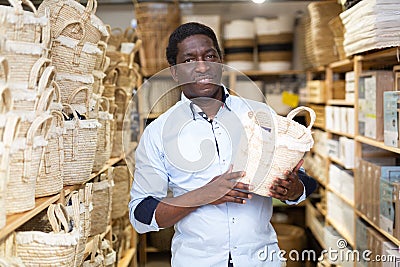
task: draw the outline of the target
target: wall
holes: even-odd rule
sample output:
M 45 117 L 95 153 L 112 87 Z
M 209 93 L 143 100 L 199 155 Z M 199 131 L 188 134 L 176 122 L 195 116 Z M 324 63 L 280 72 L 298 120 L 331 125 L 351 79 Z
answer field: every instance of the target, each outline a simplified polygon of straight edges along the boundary
M 311 2 L 303 1 L 298 1 L 278 3 L 277 2 L 271 3 L 257 4 L 253 3 L 249 0 L 249 3 L 239 2 L 241 3 L 218 3 L 217 1 L 213 3 L 197 3 L 193 4 L 187 3 L 181 4 L 182 14 L 197 14 L 202 15 L 206 14 L 210 15 L 215 14 L 220 14 L 222 23 L 234 19 L 251 19 L 256 16 L 272 17 L 278 15 L 295 15 L 297 11 L 307 12 L 307 5 Z M 99 4 L 96 15 L 106 23 L 111 25 L 112 28 L 117 27 L 124 29 L 130 25 L 130 21 L 134 18 L 133 4 L 117 4 L 113 5 L 107 4 Z

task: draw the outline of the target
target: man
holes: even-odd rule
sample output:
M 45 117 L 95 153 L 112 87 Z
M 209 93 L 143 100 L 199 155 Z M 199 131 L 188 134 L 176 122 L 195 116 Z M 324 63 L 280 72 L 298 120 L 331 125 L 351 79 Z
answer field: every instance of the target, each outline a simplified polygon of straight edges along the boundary
M 316 182 L 299 169 L 302 161 L 294 168 L 284 173 L 285 179 L 276 178 L 270 189 L 270 197 L 263 197 L 249 192 L 256 186 L 237 181 L 246 176 L 246 170 L 233 171 L 233 160 L 238 142 L 243 134 L 243 115 L 251 111 L 253 105 L 267 105 L 250 103 L 236 96 L 231 96 L 221 82 L 222 70 L 222 55 L 214 32 L 207 26 L 197 23 L 188 23 L 180 26 L 171 34 L 166 52 L 173 78 L 180 86 L 182 90 L 181 100 L 174 106 L 146 127 L 136 151 L 136 166 L 134 183 L 131 190 L 130 213 L 130 220 L 137 232 L 142 233 L 175 226 L 175 233 L 172 243 L 172 266 L 182 267 L 193 266 L 280 266 L 281 262 L 278 256 L 277 236 L 270 222 L 272 211 L 272 196 L 289 204 L 297 204 L 315 190 Z M 173 197 L 167 197 L 168 189 L 172 191 Z

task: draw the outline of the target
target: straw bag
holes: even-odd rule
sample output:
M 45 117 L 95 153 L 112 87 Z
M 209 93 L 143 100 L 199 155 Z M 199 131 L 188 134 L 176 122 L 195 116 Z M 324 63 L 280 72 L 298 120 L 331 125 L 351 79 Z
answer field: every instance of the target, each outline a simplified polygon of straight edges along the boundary
M 104 257 L 101 250 L 100 249 L 100 241 L 101 243 L 100 237 L 101 236 L 97 235 L 93 238 L 92 246 L 90 252 L 90 257 L 89 259 L 84 261 L 82 265 L 82 267 L 104 267 Z
M 6 208 L 7 214 L 22 212 L 35 208 L 35 184 L 39 172 L 40 162 L 43 155 L 43 151 L 47 144 L 47 136 L 50 125 L 51 116 L 44 114 L 34 120 L 28 131 L 26 138 L 17 138 L 11 147 L 10 170 L 9 180 L 7 184 L 6 203 Z
M 86 104 L 89 98 L 91 98 L 93 91 L 94 76 L 92 74 L 84 75 L 79 75 L 64 73 L 60 73 L 58 72 L 56 76 L 56 81 L 60 89 L 61 95 L 61 103 L 68 103 L 71 97 L 78 88 L 86 87 L 88 90 L 87 94 L 83 94 L 82 96 L 77 96 L 74 100 L 73 104 Z
M 13 232 L 10 234 L 0 242 L 0 266 L 3 267 L 25 267 L 21 259 L 16 256 L 16 251 L 15 232 Z
M 39 16 L 34 6 L 31 1 L 27 0 L 21 2 L 30 8 L 31 11 L 24 11 L 20 1 L 12 0 L 7 0 L 12 6 L 0 6 L 0 16 L 2 19 L 0 26 L 4 32 L 4 37 L 8 40 L 32 43 L 39 43 L 41 42 L 48 45 L 50 37 L 50 30 L 49 19 L 47 15 Z
M 63 172 L 64 152 L 63 139 L 62 135 L 64 130 L 64 121 L 62 113 L 58 111 L 54 110 L 51 113 L 52 117 L 52 121 L 48 136 L 48 144 L 45 149 L 44 156 L 41 160 L 41 166 L 38 177 L 36 183 L 35 197 L 40 197 L 52 195 L 58 193 L 62 190 L 63 186 Z
M 128 211 L 129 195 L 130 185 L 132 176 L 131 176 L 127 166 L 125 164 L 120 166 L 115 166 L 113 169 L 113 174 L 114 184 L 112 198 L 112 216 L 111 214 L 113 220 L 121 217 L 126 215 Z
M 97 7 L 97 1 L 93 0 L 88 0 L 86 6 L 81 5 L 78 1 L 70 0 L 45 0 L 39 5 L 38 12 L 42 15 L 47 7 L 50 11 L 51 32 L 52 36 L 57 36 L 60 34 L 75 39 L 80 39 L 83 34 L 84 36 L 83 42 L 89 42 L 96 45 L 102 38 L 110 36 L 104 24 L 95 14 Z M 82 24 L 84 27 L 77 27 L 77 24 Z
M 100 125 L 96 119 L 89 119 L 83 120 L 79 118 L 74 108 L 68 104 L 64 104 L 64 110 L 68 110 L 73 116 L 73 120 L 64 121 L 65 130 L 63 134 L 64 150 L 64 185 L 71 185 L 83 183 L 89 179 L 92 169 L 95 153 L 97 141 L 97 132 Z
M 66 208 L 69 215 L 72 216 L 76 211 L 72 208 L 76 205 L 80 206 L 79 207 L 79 214 L 76 215 L 79 216 L 79 240 L 78 240 L 75 253 L 74 264 L 73 266 L 81 266 L 83 259 L 89 233 L 91 224 L 90 219 L 90 215 L 92 208 L 92 183 L 86 183 L 84 188 L 79 189 L 79 191 L 75 191 L 71 192 L 66 199 Z
M 101 242 L 101 246 L 100 248 L 102 252 L 104 259 L 103 263 L 105 267 L 114 267 L 116 262 L 116 253 L 113 249 L 110 243 L 111 243 L 109 240 L 105 239 L 104 238 Z
M 254 185 L 254 193 L 264 196 L 268 196 L 269 192 L 269 187 L 275 177 L 284 178 L 284 171 L 288 170 L 291 171 L 303 157 L 305 152 L 310 150 L 313 145 L 313 141 L 311 128 L 314 123 L 316 116 L 314 111 L 307 107 L 298 107 L 290 112 L 286 117 L 273 114 L 269 111 L 263 110 L 257 110 L 253 112 L 249 112 L 248 116 L 253 122 L 246 127 L 247 140 L 239 145 L 239 150 L 234 162 L 234 171 L 241 169 L 246 171 L 246 176 L 241 179 L 241 182 L 252 184 Z M 310 115 L 310 123 L 307 128 L 292 119 L 301 111 L 307 111 Z M 268 161 L 268 157 L 272 156 L 272 161 Z M 273 130 L 274 124 L 276 131 Z M 245 166 L 240 166 L 244 164 L 248 164 Z
M 107 173 L 103 173 L 94 180 L 98 180 L 93 183 L 93 209 L 91 213 L 91 225 L 90 236 L 94 236 L 105 232 L 110 221 L 111 216 L 112 198 L 112 191 L 113 181 L 112 172 L 112 168 L 108 168 Z
M 144 76 L 150 76 L 168 67 L 168 63 L 165 57 L 165 51 L 158 48 L 163 47 L 167 47 L 169 35 L 180 25 L 180 12 L 179 1 L 175 0 L 173 3 L 169 2 L 139 2 L 134 0 L 134 10 L 137 21 L 137 31 L 138 37 L 144 42 L 139 51 L 139 55 L 141 64 L 141 70 Z
M 113 115 L 109 113 L 110 108 L 108 98 L 103 97 L 98 100 L 97 109 L 98 110 L 97 115 L 98 120 L 101 125 L 98 130 L 98 136 L 95 156 L 93 168 L 92 172 L 98 172 L 103 168 L 105 164 L 110 158 L 112 148 L 111 143 L 111 124 L 113 120 Z
M 59 203 L 57 204 L 51 204 L 47 210 L 47 217 L 52 228 L 52 232 L 38 231 L 20 231 L 16 233 L 17 254 L 22 260 L 26 266 L 63 266 L 68 267 L 73 266 L 76 247 L 79 235 L 78 229 L 76 226 L 79 222 L 79 217 L 69 217 L 64 205 Z M 79 206 L 75 206 L 74 209 L 79 211 Z
M 10 152 L 10 148 L 9 144 L 13 143 L 16 137 L 18 129 L 19 119 L 17 116 L 9 115 L 7 118 L 5 114 L 1 114 L 4 118 L 0 118 L 6 120 L 4 128 L 1 139 L 0 148 L 0 207 L 2 207 L 0 210 L 0 229 L 6 225 L 6 209 L 4 208 L 6 205 L 7 184 L 9 179 L 9 174 Z

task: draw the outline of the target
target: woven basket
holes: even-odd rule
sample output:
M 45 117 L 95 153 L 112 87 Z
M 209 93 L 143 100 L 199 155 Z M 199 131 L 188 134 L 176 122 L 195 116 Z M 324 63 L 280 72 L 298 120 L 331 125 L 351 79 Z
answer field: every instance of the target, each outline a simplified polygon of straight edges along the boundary
M 63 266 L 68 267 L 73 266 L 77 241 L 78 241 L 79 233 L 78 229 L 75 224 L 79 223 L 79 217 L 69 217 L 64 205 L 58 204 L 52 204 L 48 207 L 47 216 L 52 227 L 52 232 L 38 231 L 21 231 L 16 233 L 16 246 L 17 254 L 22 260 L 26 266 Z M 80 208 L 75 206 L 75 210 Z
M 36 9 L 30 0 L 25 0 L 21 2 L 28 6 L 31 11 L 24 11 L 20 1 L 10 0 L 8 1 L 11 5 L 10 7 L 6 6 L 0 6 L 0 16 L 2 19 L 2 33 L 5 39 L 15 41 L 34 43 L 41 43 L 41 42 L 47 46 L 49 45 L 50 38 L 49 23 L 49 18 L 45 14 L 42 16 L 38 16 Z
M 90 249 L 90 258 L 84 261 L 82 265 L 82 267 L 104 267 L 104 257 L 101 250 L 100 249 L 100 242 L 101 242 L 99 234 L 93 237 L 92 247 Z
M 63 104 L 73 115 L 73 120 L 64 122 L 65 127 L 65 131 L 63 135 L 64 149 L 64 185 L 68 185 L 81 184 L 88 180 L 92 171 L 97 141 L 97 132 L 100 125 L 96 119 L 80 120 L 74 108 L 68 104 Z
M 120 166 L 115 166 L 113 170 L 114 185 L 113 189 L 112 202 L 112 220 L 119 218 L 126 215 L 128 211 L 129 195 L 130 184 L 132 176 L 131 176 L 127 166 L 125 164 Z
M 111 215 L 112 199 L 112 185 L 113 181 L 112 172 L 112 168 L 109 168 L 107 173 L 103 173 L 94 180 L 93 185 L 93 209 L 91 215 L 91 225 L 90 236 L 94 236 L 105 232 L 110 222 Z
M 47 144 L 47 136 L 50 125 L 51 116 L 45 114 L 38 117 L 33 121 L 26 138 L 17 138 L 11 148 L 11 154 L 9 167 L 10 169 L 9 179 L 7 184 L 6 203 L 6 210 L 7 214 L 17 213 L 29 210 L 35 208 L 35 184 L 39 172 L 40 162 L 43 155 L 43 151 Z
M 95 63 L 95 67 L 94 69 L 99 71 L 103 71 L 105 63 L 106 57 L 107 44 L 105 42 L 101 41 L 99 41 L 97 45 L 99 49 L 101 52 L 97 54 L 96 62 Z
M 102 71 L 96 71 L 96 69 L 93 73 L 94 80 L 93 87 L 93 94 L 99 95 L 100 96 L 103 94 L 104 90 L 103 80 L 106 76 L 104 72 Z
M 7 58 L 9 69 L 9 81 L 13 83 L 29 83 L 29 75 L 33 67 L 37 61 L 47 57 L 48 48 L 41 44 L 5 40 L 0 51 L 0 55 L 1 55 Z
M 40 197 L 52 195 L 61 192 L 63 185 L 63 173 L 64 151 L 63 139 L 62 134 L 64 130 L 64 121 L 62 113 L 54 110 L 51 113 L 53 117 L 51 126 L 49 130 L 48 139 L 48 144 L 45 149 L 44 156 L 41 160 L 41 166 L 38 177 L 36 183 L 35 197 Z
M 105 164 L 110 158 L 112 148 L 111 143 L 111 125 L 113 121 L 113 115 L 109 113 L 110 108 L 108 98 L 103 97 L 98 100 L 98 111 L 97 116 L 98 120 L 101 125 L 98 130 L 98 136 L 97 141 L 96 152 L 93 167 L 93 172 L 98 172 L 103 168 Z
M 74 205 L 78 204 L 79 208 L 79 214 L 77 214 L 79 217 L 79 239 L 76 248 L 75 257 L 73 266 L 81 266 L 83 259 L 89 233 L 90 233 L 90 225 L 91 227 L 90 217 L 92 201 L 92 183 L 86 183 L 84 188 L 83 188 L 78 191 L 74 191 L 70 194 L 66 200 L 66 207 L 69 214 L 72 215 L 74 211 Z
M 104 262 L 103 260 L 104 267 L 114 267 L 116 262 L 116 251 L 114 251 L 111 245 L 111 241 L 107 240 L 108 239 L 103 239 L 101 243 L 101 247 L 102 254 L 104 257 Z
M 86 104 L 92 96 L 93 90 L 94 77 L 92 74 L 86 75 L 73 75 L 66 73 L 59 73 L 59 71 L 56 75 L 56 81 L 60 89 L 61 95 L 61 103 L 69 103 L 72 99 L 72 104 L 77 104 L 86 105 Z M 75 95 L 73 99 L 71 97 L 77 89 L 84 87 L 88 89 L 87 93 L 78 93 L 78 95 Z
M 0 244 L 0 266 L 5 267 L 23 267 L 25 266 L 22 261 L 21 259 L 16 256 L 16 251 L 15 232 L 12 232 L 12 233 L 2 240 Z
M 81 39 L 85 42 L 96 44 L 105 36 L 110 36 L 103 22 L 96 16 L 94 14 L 97 8 L 97 0 L 88 0 L 86 6 L 81 5 L 79 2 L 71 0 L 45 0 L 39 5 L 38 12 L 42 15 L 47 7 L 50 11 L 51 33 L 53 37 L 57 38 L 60 35 L 66 36 L 75 39 Z M 77 25 L 81 23 L 81 27 Z
M 139 55 L 141 64 L 141 70 L 144 76 L 150 76 L 168 67 L 168 63 L 165 57 L 165 50 L 160 48 L 167 48 L 169 35 L 180 25 L 180 12 L 179 1 L 175 0 L 173 3 L 169 2 L 139 2 L 134 0 L 134 10 L 137 21 L 137 31 L 138 37 L 144 42 L 139 51 Z
M 19 120 L 20 119 L 16 116 L 11 115 L 4 119 L 7 120 L 4 126 L 4 130 L 1 131 L 5 133 L 3 133 L 1 138 L 0 149 L 1 147 L 0 156 L 0 206 L 5 207 L 6 205 L 5 200 L 7 192 L 7 184 L 9 177 L 10 150 L 10 146 L 5 144 L 12 144 L 16 137 L 18 129 Z M 0 212 L 0 229 L 6 225 L 6 209 L 1 207 Z M 3 113 L 2 116 L 6 116 Z
M 315 114 L 313 110 L 307 107 L 298 107 L 290 112 L 286 117 L 275 115 L 270 115 L 267 111 L 261 110 L 249 113 L 249 117 L 254 122 L 246 131 L 248 135 L 245 148 L 241 147 L 240 152 L 236 157 L 235 162 L 247 162 L 246 171 L 246 176 L 240 181 L 255 185 L 253 192 L 260 195 L 265 196 L 269 196 L 269 188 L 273 181 L 276 177 L 285 178 L 284 171 L 288 170 L 291 171 L 303 157 L 305 152 L 310 150 L 313 144 L 313 140 L 311 132 L 311 128 L 315 120 Z M 311 119 L 308 128 L 293 120 L 294 116 L 302 111 L 307 111 L 310 115 Z M 269 146 L 264 143 L 274 139 L 274 135 L 270 132 L 267 134 L 271 140 L 266 140 L 264 136 L 267 131 L 263 129 L 272 129 L 275 124 L 277 128 L 275 135 L 275 145 Z M 261 162 L 263 153 L 270 153 L 274 151 L 272 161 L 269 166 L 261 167 L 263 166 Z M 236 168 L 243 168 L 243 166 L 236 166 Z

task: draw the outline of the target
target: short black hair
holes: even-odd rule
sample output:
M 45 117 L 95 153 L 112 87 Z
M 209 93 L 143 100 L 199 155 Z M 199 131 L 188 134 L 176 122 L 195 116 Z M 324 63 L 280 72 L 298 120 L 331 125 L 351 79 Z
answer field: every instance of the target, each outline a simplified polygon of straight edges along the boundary
M 171 66 L 176 64 L 176 59 L 178 52 L 178 44 L 188 37 L 199 34 L 208 36 L 212 40 L 215 47 L 220 57 L 222 58 L 221 50 L 218 43 L 217 38 L 213 30 L 209 27 L 203 24 L 195 22 L 189 22 L 179 26 L 176 30 L 170 34 L 168 46 L 166 49 L 166 55 L 168 62 Z

